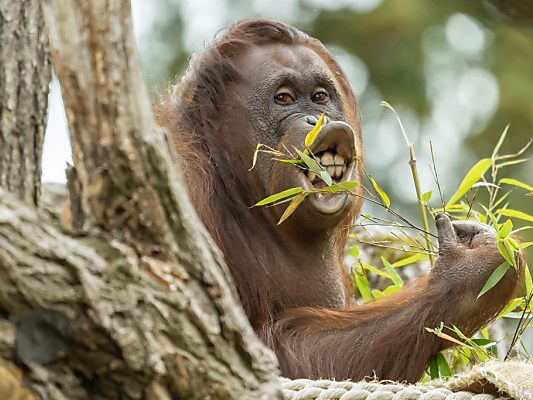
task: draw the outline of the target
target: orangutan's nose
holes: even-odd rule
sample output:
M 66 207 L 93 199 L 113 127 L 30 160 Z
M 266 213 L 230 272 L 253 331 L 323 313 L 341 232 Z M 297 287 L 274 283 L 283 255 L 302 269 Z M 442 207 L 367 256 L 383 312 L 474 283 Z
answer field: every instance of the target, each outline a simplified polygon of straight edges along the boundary
M 306 118 L 306 122 L 311 125 L 314 126 L 318 123 L 318 119 L 317 117 L 312 115 L 308 115 Z M 325 124 L 329 123 L 329 121 L 328 117 L 325 116 L 324 119 L 323 124 Z

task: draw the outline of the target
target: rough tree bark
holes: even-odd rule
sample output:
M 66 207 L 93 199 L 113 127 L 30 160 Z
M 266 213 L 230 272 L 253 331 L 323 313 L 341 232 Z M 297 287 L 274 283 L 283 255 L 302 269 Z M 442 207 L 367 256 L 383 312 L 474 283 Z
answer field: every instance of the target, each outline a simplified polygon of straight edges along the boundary
M 39 0 L 14 1 L 10 0 L 0 0 L 0 177 L 0 186 L 6 188 L 23 200 L 37 205 L 40 191 L 41 169 L 41 151 L 44 135 L 44 130 L 47 113 L 47 98 L 51 72 L 50 59 Z
M 15 361 L 23 370 L 26 384 L 39 398 L 60 399 L 231 399 L 280 399 L 275 357 L 255 336 L 242 311 L 220 254 L 194 212 L 164 133 L 155 124 L 134 49 L 129 4 L 126 0 L 44 0 L 43 7 L 56 71 L 60 80 L 72 138 L 75 167 L 74 198 L 79 199 L 76 216 L 84 223 L 81 230 L 67 232 L 54 214 L 20 203 L 21 193 L 12 189 L 10 177 L 0 185 L 0 244 L 0 359 Z M 14 168 L 25 177 L 30 173 L 22 164 L 11 161 L 10 168 Z M 39 115 L 41 102 L 26 112 Z M 3 129 L 3 119 L 0 128 L 5 136 L 15 134 Z M 0 160 L 7 150 L 0 146 Z M 21 2 L 25 8 L 32 2 Z

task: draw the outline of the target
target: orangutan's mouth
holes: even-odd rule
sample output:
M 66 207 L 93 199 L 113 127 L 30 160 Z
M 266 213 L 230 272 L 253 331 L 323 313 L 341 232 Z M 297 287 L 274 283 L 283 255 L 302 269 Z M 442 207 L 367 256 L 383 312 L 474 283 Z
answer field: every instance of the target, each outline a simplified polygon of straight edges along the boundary
M 335 121 L 323 126 L 315 141 L 310 149 L 316 160 L 328 173 L 335 183 L 346 182 L 352 180 L 354 175 L 356 160 L 355 135 L 351 127 L 347 123 Z M 348 192 L 323 193 L 317 193 L 310 196 L 309 198 L 313 206 L 322 214 L 335 214 L 342 210 L 347 202 L 348 196 Z M 300 178 L 303 188 L 307 190 L 324 188 L 327 184 L 312 171 L 300 172 Z

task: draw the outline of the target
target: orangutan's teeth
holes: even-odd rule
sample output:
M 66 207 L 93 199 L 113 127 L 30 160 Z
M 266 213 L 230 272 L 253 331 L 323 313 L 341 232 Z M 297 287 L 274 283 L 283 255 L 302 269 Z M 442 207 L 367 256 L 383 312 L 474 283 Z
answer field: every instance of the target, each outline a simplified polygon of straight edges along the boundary
M 340 166 L 344 165 L 344 158 L 338 154 L 336 154 L 334 158 L 334 163 L 336 166 Z
M 310 182 L 313 182 L 315 180 L 316 176 L 316 174 L 312 171 L 308 170 L 307 173 L 307 177 Z
M 336 167 L 334 166 L 328 166 L 327 169 L 327 173 L 332 177 L 334 177 L 336 169 Z
M 334 159 L 332 154 L 328 152 L 325 152 L 322 156 L 320 162 L 322 165 L 327 167 L 327 166 L 335 164 L 334 163 Z
M 347 168 L 346 164 L 345 166 L 344 164 L 342 167 L 342 175 L 344 175 L 345 171 L 346 173 Z
M 343 166 L 339 165 L 338 164 L 335 168 L 335 177 L 340 178 L 342 177 L 343 173 Z

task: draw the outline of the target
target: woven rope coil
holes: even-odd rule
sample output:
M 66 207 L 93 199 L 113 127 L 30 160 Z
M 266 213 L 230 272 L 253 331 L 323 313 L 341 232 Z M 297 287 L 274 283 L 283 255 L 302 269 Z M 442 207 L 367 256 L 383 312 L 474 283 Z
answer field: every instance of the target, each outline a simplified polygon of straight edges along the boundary
M 479 394 L 463 391 L 455 392 L 443 387 L 438 387 L 418 385 L 385 384 L 374 382 L 349 382 L 345 381 L 341 382 L 322 380 L 315 381 L 306 379 L 290 380 L 282 378 L 282 386 L 285 400 L 495 400 L 501 398 L 488 394 Z
M 280 378 L 285 400 L 497 400 L 501 399 L 526 400 L 533 400 L 533 364 L 516 361 L 492 361 L 474 367 L 470 372 L 457 376 L 447 381 L 433 381 L 426 385 L 418 384 L 414 385 L 386 382 L 370 382 L 364 381 L 358 382 L 302 379 L 292 380 Z

